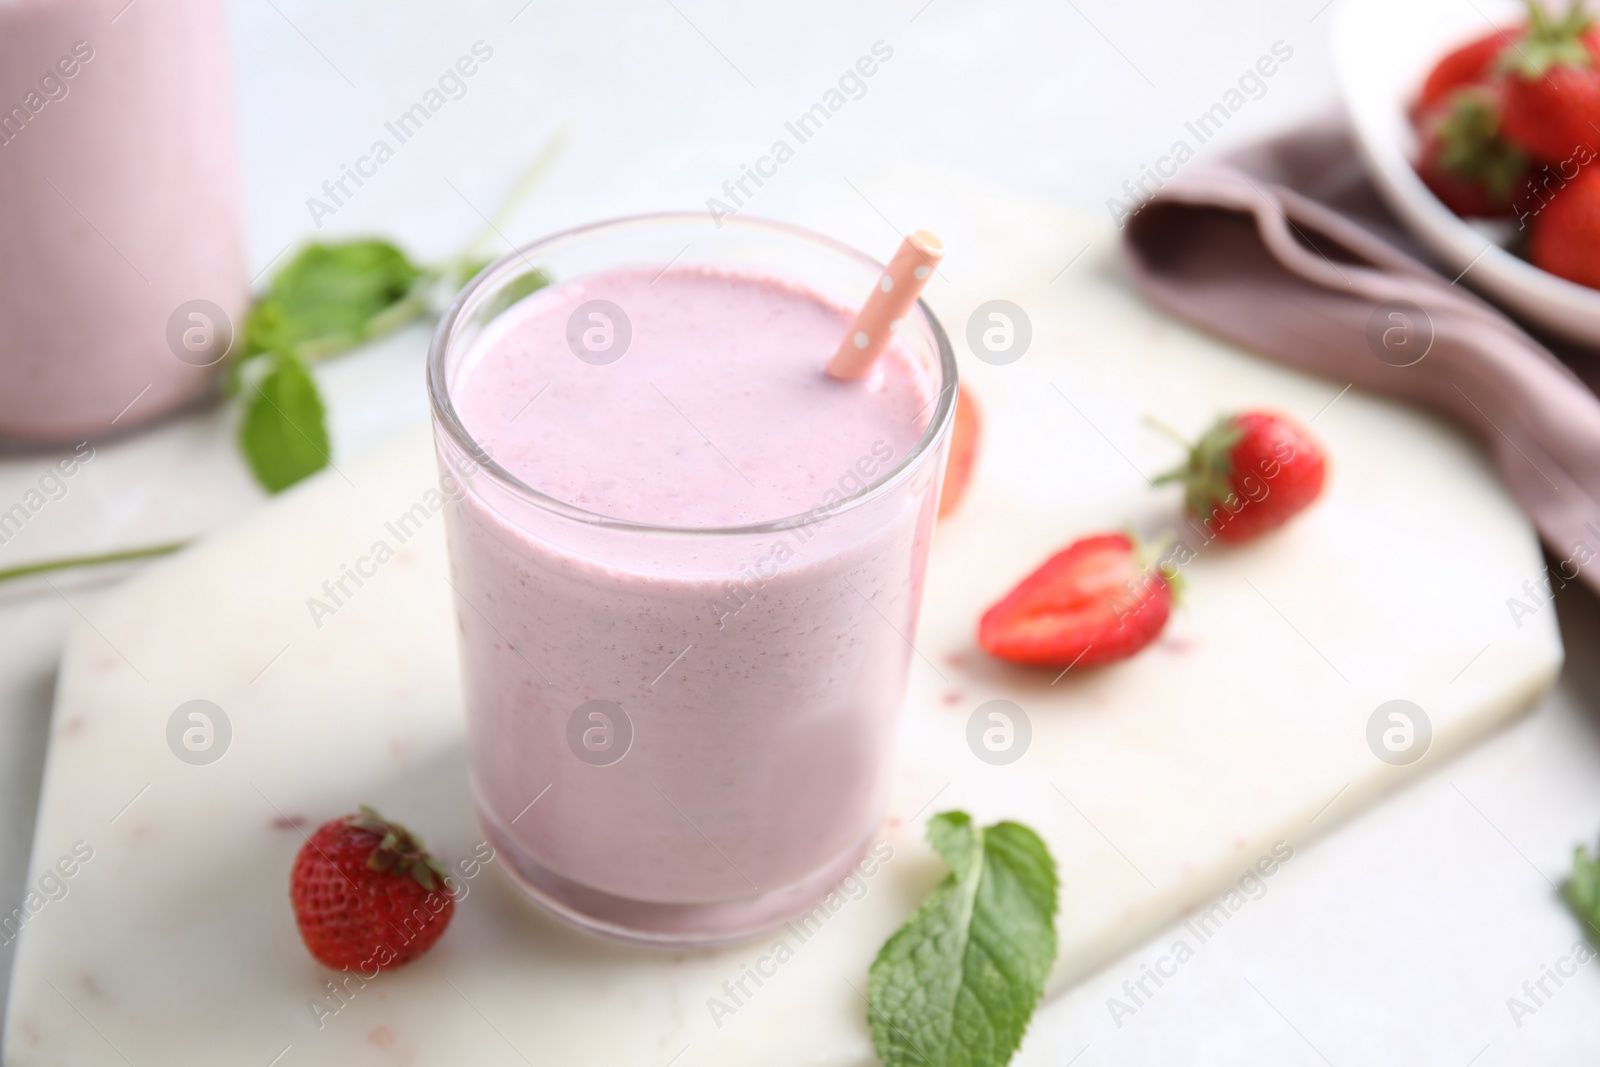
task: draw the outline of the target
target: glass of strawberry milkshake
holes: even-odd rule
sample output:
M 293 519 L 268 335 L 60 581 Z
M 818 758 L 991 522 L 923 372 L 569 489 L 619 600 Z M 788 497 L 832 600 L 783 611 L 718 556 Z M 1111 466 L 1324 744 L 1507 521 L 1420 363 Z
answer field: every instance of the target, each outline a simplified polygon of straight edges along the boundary
M 823 372 L 884 267 L 847 246 L 785 224 L 681 214 L 620 219 L 558 234 L 521 249 L 480 274 L 441 321 L 429 355 L 428 377 L 440 469 L 452 488 L 447 524 L 474 789 L 483 824 L 524 891 L 559 917 L 595 933 L 646 945 L 709 945 L 744 940 L 807 910 L 857 862 L 881 823 L 956 395 L 955 359 L 941 326 L 919 301 L 865 377 L 841 382 Z

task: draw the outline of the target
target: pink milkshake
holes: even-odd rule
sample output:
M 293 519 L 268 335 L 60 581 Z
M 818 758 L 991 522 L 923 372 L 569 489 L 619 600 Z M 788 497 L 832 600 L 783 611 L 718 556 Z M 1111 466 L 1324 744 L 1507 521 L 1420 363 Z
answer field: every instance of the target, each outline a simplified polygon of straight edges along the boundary
M 690 215 L 613 222 L 551 239 L 510 258 L 467 293 L 441 327 L 429 365 L 442 470 L 466 483 L 447 513 L 475 788 L 484 823 L 531 895 L 570 921 L 607 935 L 656 944 L 714 943 L 747 937 L 806 910 L 856 862 L 881 821 L 954 395 L 953 362 L 936 323 L 920 308 L 863 380 L 836 382 L 822 370 L 851 325 L 852 306 L 876 279 L 872 262 L 800 231 L 756 222 L 715 230 Z M 496 291 L 533 264 L 558 280 L 491 319 Z
M 226 28 L 222 0 L 0 0 L 0 232 L 0 438 L 58 441 L 111 434 L 164 414 L 207 389 L 246 301 L 248 288 L 240 230 L 239 189 Z

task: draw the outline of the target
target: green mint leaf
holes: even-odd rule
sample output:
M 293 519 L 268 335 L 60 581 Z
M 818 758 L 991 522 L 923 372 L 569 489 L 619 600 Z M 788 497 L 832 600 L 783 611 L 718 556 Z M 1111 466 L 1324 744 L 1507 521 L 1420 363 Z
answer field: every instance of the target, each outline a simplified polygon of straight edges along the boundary
M 305 365 L 298 357 L 282 352 L 270 353 L 272 368 L 254 384 L 244 389 L 246 407 L 239 435 L 240 447 L 258 481 L 274 494 L 329 464 L 329 439 L 325 423 L 325 410 L 314 381 Z
M 310 362 L 356 345 L 414 318 L 426 308 L 414 291 L 426 272 L 412 263 L 393 243 L 380 240 L 360 240 L 334 244 L 313 243 L 305 248 L 276 275 L 267 293 L 256 302 L 245 321 L 246 358 L 265 352 L 287 352 Z
M 1057 877 L 1054 862 L 1041 839 L 1029 828 L 1009 821 L 978 829 L 963 811 L 937 814 L 929 823 L 928 839 L 952 870 L 880 951 L 870 970 L 868 1015 L 875 1048 L 886 1067 L 1002 1067 L 1015 1053 L 1042 992 L 1056 954 Z
M 1581 846 L 1575 849 L 1572 874 L 1562 885 L 1561 894 L 1569 908 L 1584 927 L 1586 933 L 1593 942 L 1600 943 L 1600 858 L 1590 856 L 1587 850 Z

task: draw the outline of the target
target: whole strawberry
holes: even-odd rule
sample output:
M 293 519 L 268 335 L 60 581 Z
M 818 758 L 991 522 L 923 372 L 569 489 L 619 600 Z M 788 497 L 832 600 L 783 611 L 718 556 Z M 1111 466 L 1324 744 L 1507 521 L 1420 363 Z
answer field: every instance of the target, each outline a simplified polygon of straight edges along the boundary
M 1029 666 L 1058 668 L 1099 666 L 1131 657 L 1155 640 L 1166 626 L 1172 606 L 1175 573 L 1159 566 L 1126 535 L 1114 533 L 1082 538 L 1050 558 L 982 616 L 977 636 L 980 647 L 997 658 Z
M 1502 52 L 1520 39 L 1524 29 L 1518 25 L 1493 30 L 1447 53 L 1435 64 L 1425 81 L 1414 107 L 1414 114 L 1420 114 L 1429 110 L 1460 88 L 1488 83 L 1493 76 Z
M 1582 285 L 1600 288 L 1600 167 L 1590 167 L 1582 170 L 1559 190 L 1533 219 L 1528 244 L 1528 254 L 1534 264 L 1544 270 Z
M 1281 415 L 1263 411 L 1250 411 L 1220 418 L 1191 449 L 1186 464 L 1157 478 L 1156 484 L 1179 482 L 1185 486 L 1185 507 L 1189 515 L 1213 535 L 1225 541 L 1244 541 L 1280 526 L 1311 503 L 1320 493 L 1325 479 L 1326 459 L 1320 444 L 1303 427 Z
M 1463 217 L 1491 217 L 1512 214 L 1515 201 L 1529 199 L 1530 164 L 1527 156 L 1500 135 L 1500 93 L 1492 86 L 1480 85 L 1457 90 L 1418 118 L 1418 132 L 1422 142 L 1417 172 L 1436 197 L 1456 214 Z
M 1600 66 L 1595 62 L 1600 44 L 1580 0 L 1574 0 L 1565 16 L 1553 22 L 1535 0 L 1529 0 L 1530 21 L 1522 40 L 1502 52 L 1499 63 L 1504 76 L 1504 104 L 1501 127 L 1505 136 L 1536 160 L 1549 165 L 1580 164 L 1594 158 L 1594 145 L 1600 144 Z
M 447 872 L 404 827 L 387 821 L 365 805 L 358 813 L 326 823 L 308 838 L 296 858 L 291 875 L 290 894 L 297 924 L 306 947 L 318 961 L 335 970 L 351 969 L 369 975 L 407 963 L 429 949 L 444 932 L 453 914 L 454 900 L 446 885 Z

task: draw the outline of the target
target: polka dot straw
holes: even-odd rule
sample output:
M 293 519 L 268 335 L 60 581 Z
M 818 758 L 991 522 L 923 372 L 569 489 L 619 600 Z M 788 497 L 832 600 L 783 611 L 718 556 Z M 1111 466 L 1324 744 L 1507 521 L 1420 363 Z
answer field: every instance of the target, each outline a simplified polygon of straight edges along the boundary
M 908 314 L 943 256 L 944 246 L 936 236 L 927 230 L 918 230 L 906 237 L 858 313 L 853 325 L 826 366 L 827 373 L 836 379 L 849 380 L 865 375 L 892 336 L 893 327 Z

